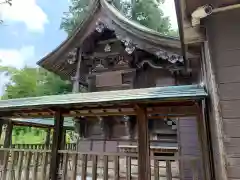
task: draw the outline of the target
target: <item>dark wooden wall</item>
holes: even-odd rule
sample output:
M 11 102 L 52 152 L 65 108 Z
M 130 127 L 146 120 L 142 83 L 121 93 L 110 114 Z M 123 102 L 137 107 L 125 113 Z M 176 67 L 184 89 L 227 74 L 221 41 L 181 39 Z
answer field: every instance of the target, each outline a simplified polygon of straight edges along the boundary
M 214 153 L 215 159 L 216 170 L 221 171 L 219 164 L 226 167 L 222 167 L 222 171 L 226 171 L 226 175 L 228 179 L 240 179 L 240 9 L 228 11 L 213 15 L 206 20 L 207 34 L 209 43 L 212 67 L 212 75 L 211 80 L 215 75 L 216 87 L 216 92 L 212 91 L 214 84 L 209 84 L 208 88 L 211 92 L 211 100 L 216 102 L 212 102 L 210 108 L 212 112 L 216 109 L 216 113 L 220 115 L 214 116 L 210 115 L 210 121 L 212 121 L 212 133 L 213 147 L 216 153 Z M 207 73 L 206 79 L 209 80 L 209 63 L 206 67 Z M 222 177 L 225 175 L 223 173 L 219 179 L 227 179 Z M 216 174 L 218 177 L 218 172 Z
M 188 156 L 197 157 L 196 165 L 198 166 L 199 174 L 199 178 L 202 179 L 201 164 L 201 157 L 202 157 L 200 144 L 197 127 L 197 118 L 195 117 L 188 117 L 184 118 L 179 118 L 178 123 L 178 131 L 179 153 L 183 156 Z M 191 168 L 194 165 L 189 161 L 185 160 L 181 160 L 180 163 L 180 173 L 181 178 L 185 180 L 189 179 L 193 179 Z

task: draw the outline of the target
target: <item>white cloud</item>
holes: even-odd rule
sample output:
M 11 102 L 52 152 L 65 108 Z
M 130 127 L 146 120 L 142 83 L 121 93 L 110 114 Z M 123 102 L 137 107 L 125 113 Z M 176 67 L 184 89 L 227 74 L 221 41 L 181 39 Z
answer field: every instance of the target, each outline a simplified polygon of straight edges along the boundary
M 10 66 L 14 67 L 21 68 L 26 64 L 26 62 L 32 59 L 34 59 L 33 58 L 35 54 L 35 50 L 34 46 L 24 46 L 19 49 L 0 49 L 0 61 L 1 59 L 0 65 L 6 66 Z
M 48 18 L 44 11 L 36 4 L 36 0 L 12 0 L 12 6 L 6 5 L 8 4 L 2 5 L 0 7 L 0 12 L 1 18 L 7 22 L 7 21 L 12 22 L 20 22 L 25 24 L 28 30 L 35 32 L 43 32 L 44 30 L 44 25 L 48 22 Z

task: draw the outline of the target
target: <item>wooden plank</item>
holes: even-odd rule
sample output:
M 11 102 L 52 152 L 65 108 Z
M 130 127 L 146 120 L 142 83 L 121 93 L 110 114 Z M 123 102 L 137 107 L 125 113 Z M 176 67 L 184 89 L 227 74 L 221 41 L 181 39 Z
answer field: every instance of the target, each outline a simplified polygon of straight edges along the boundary
M 196 160 L 192 160 L 191 163 L 192 171 L 193 177 L 192 175 L 193 179 L 194 180 L 199 180 L 198 170 L 197 161 Z
M 167 160 L 166 163 L 166 172 L 167 180 L 172 180 L 172 176 L 171 165 L 171 161 Z
M 103 180 L 108 180 L 108 156 L 104 155 L 106 156 L 103 156 L 103 163 L 104 161 L 103 167 L 104 165 L 103 170 Z
M 17 172 L 16 176 L 17 180 L 21 180 L 22 172 L 22 167 L 24 156 L 24 152 L 22 151 L 19 152 L 19 157 L 17 165 L 17 170 L 16 174 Z
M 68 153 L 66 153 L 64 154 L 63 165 L 63 180 L 67 180 L 68 178 L 68 170 L 67 172 L 68 168 L 68 163 L 69 157 Z
M 50 174 L 51 180 L 57 180 L 58 174 L 58 170 L 60 161 L 60 157 L 58 153 L 59 148 L 60 150 L 62 136 L 63 124 L 64 116 L 63 118 L 62 114 L 60 110 L 58 110 L 55 112 L 54 121 L 54 126 L 53 141 L 52 146 L 51 159 Z
M 77 154 L 74 153 L 72 156 L 72 169 L 71 180 L 76 180 L 77 168 L 77 158 L 78 158 Z
M 30 170 L 30 166 L 32 155 L 33 154 L 29 151 L 27 152 L 26 153 L 26 157 L 24 167 L 24 176 L 25 180 L 29 180 L 30 171 L 28 170 Z
M 138 179 L 141 180 L 145 180 L 150 179 L 150 156 L 149 145 L 148 126 L 148 122 L 147 117 L 146 110 L 144 107 L 136 106 L 137 118 L 138 139 Z
M 217 78 L 218 76 L 219 83 L 236 83 L 240 82 L 240 76 L 235 75 L 238 74 L 240 71 L 240 66 L 230 66 L 232 67 L 227 67 L 219 68 L 217 74 Z
M 219 89 L 220 99 L 223 100 L 233 100 L 240 99 L 240 95 L 239 91 L 240 87 L 240 83 L 226 83 L 224 84 L 219 84 Z
M 97 162 L 98 164 L 97 160 L 98 160 L 96 155 L 93 155 L 92 158 L 92 180 L 97 180 Z
M 41 166 L 42 170 L 41 168 L 41 174 L 42 180 L 46 180 L 46 177 L 47 173 L 46 175 L 47 171 L 48 159 L 48 154 L 49 153 L 45 152 L 41 154 L 43 155 L 42 159 L 42 168 Z
M 14 161 L 16 152 L 12 151 L 11 154 L 11 159 L 9 167 L 9 177 L 7 177 L 11 180 L 15 179 L 14 165 Z
M 127 178 L 125 179 L 130 180 L 131 180 L 131 157 L 127 156 L 126 159 L 126 176 Z
M 38 176 L 37 178 L 38 172 L 39 157 L 40 153 L 39 152 L 35 152 L 34 155 L 34 160 L 33 164 L 34 162 L 33 171 L 33 176 L 32 174 L 33 180 L 37 180 Z
M 87 172 L 87 156 L 88 155 L 84 154 L 82 156 L 82 169 L 81 180 L 86 180 Z
M 154 180 L 159 180 L 159 161 L 155 159 L 154 162 Z
M 119 180 L 119 156 L 114 156 L 114 180 Z
M 8 165 L 9 155 L 9 151 L 5 151 L 4 154 L 3 169 L 3 174 L 2 172 L 3 176 L 2 174 L 2 180 L 7 180 L 7 176 L 8 170 L 7 172 Z

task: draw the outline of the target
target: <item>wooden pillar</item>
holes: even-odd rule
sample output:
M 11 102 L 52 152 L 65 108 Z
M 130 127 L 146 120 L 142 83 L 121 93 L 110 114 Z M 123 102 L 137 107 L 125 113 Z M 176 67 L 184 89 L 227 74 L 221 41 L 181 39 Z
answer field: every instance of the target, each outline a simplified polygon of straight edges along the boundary
M 205 113 L 203 109 L 202 102 L 198 104 L 198 110 L 199 108 L 198 115 L 197 123 L 198 125 L 198 132 L 201 149 L 202 155 L 202 159 L 203 177 L 204 179 L 208 180 L 212 179 L 211 176 L 210 167 L 211 169 L 210 160 L 210 150 L 209 143 L 210 145 L 210 140 L 207 134 L 206 128 L 206 121 L 205 116 L 202 115 Z
M 80 84 L 79 86 L 80 80 L 80 71 L 82 59 L 82 53 L 81 48 L 78 48 L 77 51 L 76 56 L 77 64 L 75 77 L 73 77 L 73 82 L 74 80 L 73 85 L 73 93 L 78 93 L 80 90 Z
M 137 120 L 138 138 L 138 179 L 141 180 L 150 180 L 150 157 L 149 144 L 148 125 L 148 121 L 147 117 L 146 108 L 140 106 L 136 106 Z
M 7 125 L 7 129 L 6 130 L 4 144 L 4 148 L 9 148 L 11 146 L 12 140 L 12 133 L 13 125 L 12 121 L 8 121 Z
M 66 138 L 66 130 L 67 129 L 63 128 L 62 137 L 61 146 L 61 150 L 65 150 Z
M 53 138 L 52 147 L 51 158 L 50 175 L 50 179 L 53 180 L 57 180 L 58 169 L 60 161 L 60 157 L 58 153 L 59 148 L 60 150 L 62 135 L 63 123 L 64 117 L 62 116 L 62 112 L 59 110 L 58 109 L 55 113 L 54 120 L 54 127 Z
M 45 143 L 45 144 L 47 150 L 50 146 L 50 140 L 51 132 L 51 128 L 49 128 L 45 131 L 47 132 Z
M 1 141 L 2 129 L 5 121 L 0 118 L 0 139 Z

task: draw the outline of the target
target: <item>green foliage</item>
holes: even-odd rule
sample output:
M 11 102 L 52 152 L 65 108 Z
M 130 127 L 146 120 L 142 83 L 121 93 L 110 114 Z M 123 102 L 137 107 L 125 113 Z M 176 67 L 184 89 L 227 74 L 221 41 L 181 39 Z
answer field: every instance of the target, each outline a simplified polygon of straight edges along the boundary
M 91 0 L 71 0 L 71 4 L 69 7 L 69 11 L 64 13 L 60 27 L 62 29 L 70 35 L 84 19 L 86 16 L 88 12 L 89 6 L 91 2 Z
M 5 92 L 2 97 L 2 99 L 10 99 L 14 98 L 33 97 L 38 96 L 49 95 L 62 94 L 71 92 L 71 84 L 70 82 L 61 80 L 59 77 L 41 68 L 37 68 L 25 67 L 22 69 L 18 69 L 10 67 L 1 67 L 0 65 L 0 72 L 5 72 L 10 78 L 10 79 L 9 83 L 5 85 Z
M 41 68 L 35 68 L 25 67 L 22 69 L 18 69 L 4 66 L 0 66 L 0 73 L 5 73 L 10 79 L 9 83 L 5 85 L 5 91 L 2 97 L 2 99 L 22 98 L 27 97 L 31 97 L 47 95 L 51 95 L 67 93 L 71 92 L 72 86 L 70 82 L 61 80 L 59 77 Z M 36 128 L 16 126 L 13 128 L 14 142 L 23 143 L 27 143 L 36 141 L 38 142 L 42 140 L 43 137 L 39 138 L 41 131 Z
M 128 18 L 154 30 L 158 31 L 164 35 L 173 36 L 178 36 L 178 31 L 171 29 L 171 25 L 170 22 L 169 17 L 165 17 L 163 12 L 160 7 L 164 2 L 164 0 L 130 0 L 132 1 L 126 0 L 113 0 L 113 5 L 124 15 Z M 91 0 L 71 0 L 71 4 L 69 7 L 69 11 L 63 16 L 60 28 L 66 31 L 69 35 L 76 29 L 86 16 L 87 15 Z

